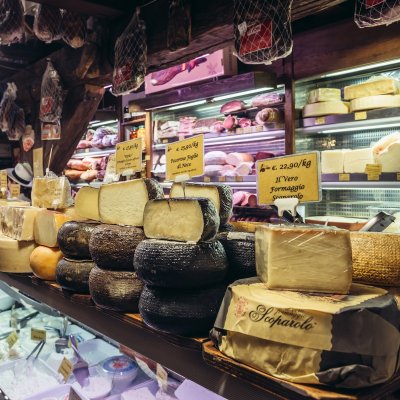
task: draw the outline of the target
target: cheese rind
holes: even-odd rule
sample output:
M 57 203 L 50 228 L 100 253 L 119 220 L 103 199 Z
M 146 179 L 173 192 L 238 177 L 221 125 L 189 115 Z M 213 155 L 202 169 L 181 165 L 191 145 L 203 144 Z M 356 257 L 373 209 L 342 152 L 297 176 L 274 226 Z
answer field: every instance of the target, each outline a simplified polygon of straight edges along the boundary
M 352 258 L 349 231 L 327 227 L 317 227 L 313 226 L 305 227 L 287 227 L 270 225 L 256 227 L 256 264 L 257 274 L 263 282 L 266 282 L 269 289 L 277 289 L 327 293 L 347 294 L 352 281 Z
M 305 105 L 303 109 L 303 118 L 311 117 L 315 117 L 340 114 L 345 114 L 349 113 L 349 104 L 341 101 L 327 101 L 329 102 L 324 102 L 309 104 Z
M 51 247 L 58 247 L 57 236 L 59 230 L 64 223 L 71 220 L 71 216 L 69 216 L 59 212 L 47 210 L 41 210 L 36 216 L 34 227 L 34 234 L 36 243 L 44 246 Z
M 32 252 L 36 247 L 35 242 L 31 241 L 19 241 L 0 234 L 0 271 L 4 272 L 19 273 L 27 273 L 32 272 L 30 265 L 30 256 Z
M 400 107 L 400 95 L 378 95 L 376 96 L 370 96 L 351 100 L 350 105 L 350 111 L 353 112 L 384 108 Z
M 344 153 L 349 150 L 326 150 L 321 152 L 321 173 L 325 174 L 340 173 L 344 173 Z
M 344 167 L 344 173 L 365 173 L 365 169 L 367 164 L 374 164 L 374 160 L 373 153 L 371 148 L 363 148 L 365 149 L 350 150 L 344 153 L 344 157 L 343 161 Z
M 17 240 L 24 241 L 30 241 L 34 240 L 34 225 L 37 214 L 42 210 L 40 208 L 32 207 L 0 207 L 0 217 L 2 233 L 7 236 Z
M 206 198 L 192 198 L 188 199 L 178 198 L 172 199 L 161 199 L 149 201 L 145 207 L 144 216 L 144 230 L 145 236 L 149 238 L 171 240 L 196 243 L 200 241 L 206 241 L 214 239 L 218 231 L 220 219 L 213 201 Z
M 137 226 L 143 226 L 143 215 L 146 204 L 149 200 L 162 198 L 164 197 L 162 188 L 157 181 L 150 179 L 138 179 L 129 181 L 113 183 L 101 186 L 99 194 L 99 210 L 100 220 L 104 223 Z
M 99 189 L 91 187 L 82 187 L 78 192 L 75 198 L 75 209 L 78 215 L 82 217 L 94 220 L 100 220 L 99 209 L 99 204 L 98 206 L 99 198 Z
M 341 93 L 340 89 L 330 88 L 319 88 L 313 90 L 309 92 L 307 100 L 307 103 L 310 104 L 319 102 L 336 101 L 341 101 Z
M 399 82 L 397 79 L 389 77 L 380 77 L 378 78 L 371 79 L 363 83 L 359 84 L 352 85 L 344 87 L 344 100 L 350 100 L 371 96 L 390 94 L 399 94 Z

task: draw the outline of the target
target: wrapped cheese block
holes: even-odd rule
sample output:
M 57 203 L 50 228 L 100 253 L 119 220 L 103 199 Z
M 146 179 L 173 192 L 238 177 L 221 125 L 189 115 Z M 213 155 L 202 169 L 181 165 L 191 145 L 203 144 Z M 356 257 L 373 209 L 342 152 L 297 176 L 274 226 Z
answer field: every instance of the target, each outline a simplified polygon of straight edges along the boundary
M 365 169 L 367 164 L 374 164 L 374 159 L 373 154 L 371 148 L 363 148 L 365 149 L 350 150 L 345 152 L 343 160 L 344 170 L 345 173 L 365 173 Z
M 67 178 L 65 177 L 60 177 L 53 176 L 49 177 L 34 178 L 32 192 L 32 206 L 37 207 L 55 209 L 63 209 L 72 205 L 73 203 L 71 195 L 71 188 Z
M 341 101 L 341 93 L 340 89 L 330 88 L 319 88 L 313 90 L 309 92 L 307 100 L 307 103 L 310 104 L 319 102 L 336 101 Z
M 399 365 L 400 336 L 399 329 L 400 312 L 394 296 L 389 294 L 384 289 L 356 284 L 352 284 L 349 296 L 321 295 L 284 291 L 269 290 L 265 285 L 255 278 L 236 282 L 229 287 L 219 312 L 212 335 L 216 345 L 222 353 L 238 361 L 281 379 L 298 383 L 330 385 L 343 388 L 358 388 L 370 386 L 387 381 L 397 372 Z
M 349 231 L 330 227 L 310 225 L 290 226 L 281 226 L 268 225 L 256 227 L 256 262 L 257 274 L 263 282 L 267 283 L 269 289 L 282 289 L 311 292 L 347 294 L 352 281 L 352 257 Z
M 303 118 L 324 116 L 331 115 L 341 114 L 345 114 L 349 113 L 349 103 L 344 102 L 340 101 L 325 101 L 327 102 L 322 102 L 310 104 L 305 105 L 303 109 Z
M 382 76 L 372 77 L 367 81 L 363 83 L 348 86 L 344 87 L 344 100 L 351 100 L 371 96 L 390 94 L 398 94 L 400 86 L 398 80 L 394 78 L 390 77 Z
M 376 96 L 369 96 L 355 99 L 351 100 L 350 105 L 350 111 L 353 112 L 370 110 L 375 109 L 385 108 L 400 107 L 400 95 L 378 95 Z
M 226 159 L 228 164 L 230 164 L 234 166 L 238 166 L 240 164 L 244 162 L 253 163 L 254 161 L 254 159 L 252 155 L 247 153 L 241 153 L 236 152 L 228 154 L 227 159 Z
M 0 234 L 0 272 L 23 273 L 31 273 L 32 271 L 30 265 L 30 256 L 32 252 L 36 246 L 35 242 L 31 241 L 19 241 Z
M 340 173 L 344 173 L 344 153 L 349 150 L 326 150 L 321 152 L 321 173 L 325 174 Z
M 34 225 L 37 214 L 41 211 L 40 208 L 32 207 L 13 207 L 5 206 L 0 208 L 0 220 L 2 233 L 7 236 L 20 241 L 30 241 L 34 240 Z

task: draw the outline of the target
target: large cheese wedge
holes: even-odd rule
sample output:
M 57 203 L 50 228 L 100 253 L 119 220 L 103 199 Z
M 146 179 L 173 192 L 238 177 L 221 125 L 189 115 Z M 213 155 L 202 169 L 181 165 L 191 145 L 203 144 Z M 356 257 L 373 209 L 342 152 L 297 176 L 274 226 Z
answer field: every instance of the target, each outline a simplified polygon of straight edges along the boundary
M 37 246 L 32 252 L 30 256 L 30 265 L 33 272 L 37 277 L 44 280 L 48 280 L 55 281 L 56 277 L 56 269 L 58 262 L 62 259 L 63 255 L 59 249 L 55 248 L 51 248 L 44 246 Z
M 76 292 L 85 294 L 89 294 L 89 276 L 90 272 L 95 266 L 94 262 L 89 260 L 71 260 L 63 258 L 58 263 L 56 269 L 56 280 L 62 288 Z
M 349 113 L 349 104 L 341 101 L 327 101 L 329 102 L 324 102 L 309 104 L 305 105 L 303 109 L 303 118 L 311 117 L 315 117 L 340 114 L 345 114 Z
M 35 242 L 31 241 L 19 241 L 0 234 L 0 271 L 4 272 L 19 273 L 27 273 L 32 272 L 30 265 L 30 256 L 32 252 L 36 247 Z
M 72 220 L 77 221 L 84 221 L 90 218 L 84 217 L 78 214 L 76 210 L 76 207 L 72 206 L 65 209 L 59 211 L 66 215 L 70 217 Z
M 269 225 L 256 227 L 256 262 L 257 274 L 263 282 L 267 283 L 268 288 L 275 289 L 282 289 L 311 292 L 347 294 L 352 281 L 352 257 L 349 231 L 331 227 L 299 226 L 286 227 Z
M 343 159 L 344 173 L 365 173 L 365 169 L 367 164 L 374 164 L 374 160 L 373 153 L 371 148 L 366 148 L 362 149 L 350 150 L 344 153 Z
M 103 223 L 114 224 L 138 226 L 143 226 L 143 214 L 146 203 L 150 200 L 164 197 L 162 188 L 157 181 L 150 179 L 138 179 L 129 181 L 113 183 L 101 186 L 99 194 L 99 210 L 100 218 Z
M 372 96 L 390 94 L 399 94 L 399 82 L 397 79 L 389 77 L 375 77 L 361 84 L 357 84 L 344 87 L 344 100 L 350 100 Z
M 99 189 L 91 187 L 82 187 L 78 192 L 75 198 L 75 209 L 78 215 L 82 217 L 94 220 L 100 220 L 99 211 L 98 201 L 99 197 Z
M 344 153 L 349 150 L 326 150 L 321 152 L 321 173 L 325 174 L 340 173 L 344 173 Z
M 228 263 L 225 251 L 222 245 L 218 241 L 196 244 L 162 240 L 149 239 L 141 242 L 136 249 L 134 257 L 134 264 L 135 270 L 140 278 L 147 284 L 160 287 L 179 288 L 183 289 L 209 286 L 223 281 L 226 276 L 228 269 Z
M 52 178 L 46 177 L 41 178 L 34 178 L 32 190 L 32 205 L 37 207 L 53 209 L 65 209 L 72 205 L 71 188 L 68 179 L 65 177 L 56 177 Z
M 382 166 L 382 172 L 400 172 L 400 141 L 398 141 L 389 145 L 386 149 L 379 153 L 375 158 L 376 162 Z
M 393 143 L 400 141 L 400 132 L 396 132 L 391 134 L 390 134 L 383 137 L 375 143 L 372 147 L 372 149 L 374 156 L 376 156 L 380 153 L 385 150 Z
M 350 111 L 353 112 L 384 108 L 400 107 L 400 95 L 379 95 L 375 96 L 371 96 L 359 98 L 351 100 L 350 105 Z
M 231 187 L 227 185 L 210 185 L 199 183 L 187 183 L 183 185 L 179 183 L 174 183 L 171 188 L 170 193 L 170 198 L 195 197 L 204 197 L 213 201 L 219 214 L 220 220 L 220 224 L 226 224 L 229 220 L 232 211 L 233 199 L 233 195 Z
M 37 214 L 42 210 L 40 208 L 32 207 L 11 207 L 7 206 L 5 207 L 0 207 L 0 217 L 2 233 L 5 235 L 17 240 L 24 241 L 30 241 L 34 240 L 34 225 Z
M 92 258 L 98 267 L 122 271 L 133 271 L 133 259 L 137 247 L 145 238 L 143 229 L 137 227 L 102 224 L 98 226 L 92 231 L 89 243 L 89 250 Z
M 46 210 L 41 210 L 36 216 L 34 228 L 34 232 L 35 240 L 37 244 L 49 247 L 58 247 L 57 236 L 58 232 L 61 226 L 66 222 L 71 220 L 71 217 L 62 213 L 54 211 Z
M 161 199 L 149 201 L 146 205 L 144 213 L 144 228 L 145 236 L 149 238 L 172 240 L 196 243 L 200 241 L 206 241 L 214 239 L 219 229 L 219 216 L 212 200 L 205 198 L 192 198 L 188 199 L 178 198 L 172 199 Z
M 327 385 L 352 389 L 371 386 L 388 380 L 398 372 L 398 356 L 400 348 L 400 336 L 398 328 L 400 313 L 395 296 L 383 289 L 364 285 L 352 284 L 349 295 L 310 294 L 290 291 L 268 290 L 265 284 L 255 279 L 237 282 L 229 287 L 215 322 L 215 329 L 211 332 L 212 339 L 221 352 L 237 361 L 284 380 L 298 383 Z
M 341 101 L 341 93 L 340 89 L 332 88 L 318 88 L 311 91 L 310 91 L 308 95 L 307 102 L 309 104 L 320 102 L 335 101 Z

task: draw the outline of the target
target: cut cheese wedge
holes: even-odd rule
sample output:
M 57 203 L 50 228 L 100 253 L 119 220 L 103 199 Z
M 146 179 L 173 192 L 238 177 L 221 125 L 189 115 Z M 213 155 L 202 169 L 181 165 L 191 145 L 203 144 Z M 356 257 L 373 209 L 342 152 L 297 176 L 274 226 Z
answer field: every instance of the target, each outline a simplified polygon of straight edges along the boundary
M 30 265 L 30 256 L 36 246 L 34 241 L 18 241 L 0 234 L 0 271 L 4 272 L 19 273 L 28 273 L 32 272 Z
M 41 210 L 37 215 L 35 221 L 34 230 L 34 234 L 36 243 L 44 246 L 51 247 L 58 247 L 57 236 L 59 230 L 64 223 L 73 219 L 69 216 L 59 212 L 46 210 Z
M 99 189 L 91 187 L 82 187 L 78 192 L 75 198 L 75 209 L 78 215 L 82 217 L 94 220 L 100 220 L 99 211 L 98 201 L 99 197 Z
M 384 108 L 400 107 L 400 95 L 379 95 L 375 96 L 369 96 L 355 99 L 351 100 L 350 105 L 350 111 L 353 112 Z
M 220 224 L 226 224 L 229 220 L 232 209 L 233 199 L 232 201 L 233 195 L 231 187 L 227 185 L 210 185 L 199 183 L 186 183 L 184 186 L 179 183 L 174 183 L 170 191 L 170 198 L 185 198 L 196 197 L 194 198 L 202 197 L 207 198 L 213 201 L 220 218 Z
M 175 198 L 173 199 L 162 199 L 150 201 L 146 205 L 144 213 L 144 230 L 145 236 L 149 238 L 171 240 L 196 243 L 200 241 L 208 241 L 214 239 L 218 231 L 220 219 L 213 201 L 206 198 L 189 199 Z
M 321 152 L 321 171 L 323 174 L 342 173 L 344 172 L 344 153 L 349 150 L 327 150 Z
M 375 77 L 361 84 L 357 84 L 344 87 L 344 100 L 350 100 L 372 96 L 390 94 L 399 94 L 399 82 L 397 79 L 389 77 Z
M 379 153 L 375 158 L 376 162 L 382 166 L 382 172 L 400 172 L 400 141 L 398 141 L 389 145 L 386 149 Z
M 150 179 L 138 179 L 129 181 L 113 183 L 101 186 L 99 194 L 99 210 L 100 218 L 103 223 L 114 224 L 137 226 L 143 226 L 143 214 L 146 203 L 150 200 L 164 197 L 162 188 L 157 181 Z
M 340 101 L 341 99 L 341 93 L 340 89 L 330 88 L 319 88 L 309 92 L 307 100 L 307 103 L 310 104 L 319 102 L 336 101 Z
M 71 217 L 72 220 L 77 221 L 84 221 L 90 218 L 84 217 L 78 214 L 76 210 L 76 207 L 73 206 L 59 211 L 66 215 L 70 217 Z
M 347 294 L 352 282 L 352 257 L 349 231 L 330 227 L 301 226 L 297 227 L 269 226 L 256 227 L 256 265 L 257 273 L 261 280 L 267 283 L 268 289 L 276 289 L 326 293 Z
M 350 150 L 344 153 L 343 163 L 344 167 L 344 173 L 365 173 L 365 169 L 367 164 L 374 164 L 374 160 L 373 153 L 371 148 L 363 148 L 365 149 Z
M 37 214 L 40 212 L 41 208 L 31 207 L 0 207 L 0 217 L 2 233 L 7 236 L 17 240 L 24 241 L 30 241 L 34 240 L 34 225 Z
M 325 102 L 322 102 L 310 104 L 305 105 L 303 109 L 303 118 L 311 117 L 315 117 L 340 114 L 345 114 L 349 113 L 349 103 L 344 102 L 340 101 L 329 101 Z

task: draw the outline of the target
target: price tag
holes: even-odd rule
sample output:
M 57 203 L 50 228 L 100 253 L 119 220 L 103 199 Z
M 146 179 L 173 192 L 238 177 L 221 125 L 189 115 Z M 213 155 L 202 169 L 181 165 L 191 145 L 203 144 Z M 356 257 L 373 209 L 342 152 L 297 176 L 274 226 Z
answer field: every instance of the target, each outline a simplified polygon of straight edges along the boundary
M 315 119 L 315 125 L 322 125 L 326 123 L 326 121 L 325 117 L 318 117 L 316 118 Z
M 20 185 L 15 183 L 10 183 L 10 194 L 11 198 L 18 198 L 20 194 Z
M 198 135 L 188 139 L 174 143 L 168 144 L 166 147 L 166 181 L 179 181 L 181 177 L 185 177 L 185 179 L 189 179 L 192 177 L 204 175 L 204 135 Z
M 321 201 L 320 178 L 320 167 L 319 152 L 305 153 L 256 161 L 258 204 L 273 204 L 276 199 L 283 198 L 298 198 L 300 203 Z
M 31 328 L 31 340 L 38 341 L 42 341 L 42 340 L 46 341 L 46 332 L 45 330 L 35 329 L 36 328 Z
M 238 182 L 243 182 L 243 176 L 235 176 L 235 181 Z
M 19 339 L 18 335 L 16 331 L 14 331 L 7 337 L 6 341 L 10 349 L 13 347 L 18 340 Z
M 43 177 L 44 173 L 43 172 L 43 148 L 41 147 L 39 148 L 33 149 L 33 169 L 34 177 Z
M 207 176 L 204 176 L 203 179 L 203 181 L 208 183 L 211 182 L 211 178 Z
M 367 180 L 370 181 L 379 181 L 380 177 L 380 174 L 376 173 L 368 173 L 367 176 Z
M 7 190 L 8 185 L 7 174 L 7 170 L 1 170 L 0 173 L 0 187 L 2 188 L 6 188 Z
M 226 182 L 226 177 L 224 176 L 220 176 L 219 178 L 218 176 L 218 181 L 221 182 Z
M 168 387 L 168 374 L 166 370 L 158 363 L 157 362 L 156 371 L 157 380 L 162 387 L 165 392 L 167 391 Z
M 340 174 L 339 175 L 339 181 L 350 181 L 350 174 L 344 173 Z
M 163 144 L 167 144 L 168 143 L 168 139 L 164 139 L 160 142 Z
M 63 377 L 65 382 L 66 382 L 71 374 L 73 369 L 73 365 L 68 359 L 64 357 L 58 369 L 58 373 L 60 373 Z
M 78 394 L 76 392 L 72 386 L 70 389 L 68 400 L 82 400 L 82 397 Z
M 357 121 L 362 120 L 366 120 L 367 118 L 367 112 L 363 111 L 359 112 L 355 112 L 354 115 L 354 120 Z
M 365 168 L 365 173 L 368 174 L 376 174 L 380 175 L 382 172 L 382 166 L 379 164 L 367 164 Z
M 138 138 L 123 142 L 117 144 L 116 149 L 116 172 L 121 174 L 125 176 L 128 175 L 132 175 L 136 172 L 141 171 L 142 165 L 142 142 L 141 138 Z

